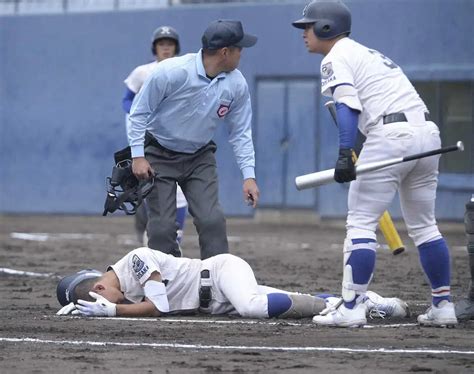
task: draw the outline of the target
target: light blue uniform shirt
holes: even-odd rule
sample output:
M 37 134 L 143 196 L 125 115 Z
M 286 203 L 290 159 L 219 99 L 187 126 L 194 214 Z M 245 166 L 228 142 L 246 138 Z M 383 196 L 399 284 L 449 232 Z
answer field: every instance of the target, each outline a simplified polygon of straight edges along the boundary
M 144 157 L 144 146 L 145 130 L 149 131 L 163 147 L 178 152 L 193 154 L 212 140 L 217 126 L 224 124 L 229 125 L 229 139 L 244 179 L 255 178 L 255 158 L 251 126 L 252 113 L 250 97 L 247 82 L 238 69 L 228 73 L 222 72 L 211 81 L 206 75 L 202 60 L 202 51 L 195 53 L 167 59 L 159 63 L 135 98 L 129 117 L 131 125 L 128 131 L 128 138 L 133 157 Z

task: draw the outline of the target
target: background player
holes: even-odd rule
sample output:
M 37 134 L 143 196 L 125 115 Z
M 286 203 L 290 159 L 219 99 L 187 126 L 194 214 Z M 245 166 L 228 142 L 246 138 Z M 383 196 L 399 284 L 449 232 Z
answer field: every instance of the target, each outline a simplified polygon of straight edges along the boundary
M 257 284 L 253 271 L 247 262 L 236 256 L 229 254 L 221 254 L 204 260 L 184 258 L 177 258 L 149 248 L 141 247 L 130 252 L 112 266 L 103 274 L 97 271 L 85 270 L 64 278 L 58 283 L 57 296 L 60 304 L 65 306 L 57 314 L 82 314 L 88 316 L 159 316 L 165 313 L 184 313 L 197 310 L 207 314 L 238 314 L 243 317 L 254 318 L 297 318 L 310 317 L 337 303 L 339 299 L 328 295 L 314 296 L 289 292 Z M 393 317 L 405 317 L 408 313 L 408 308 L 405 302 L 395 298 L 384 298 L 374 293 L 369 292 L 363 303 L 368 312 L 376 316 Z
M 180 45 L 179 36 L 176 30 L 169 26 L 159 26 L 153 33 L 151 41 L 151 51 L 155 57 L 155 61 L 136 67 L 125 80 L 126 90 L 122 102 L 122 106 L 126 114 L 126 121 L 127 133 L 130 125 L 129 118 L 130 110 L 133 100 L 145 81 L 156 67 L 160 61 L 179 55 L 180 51 Z M 176 220 L 178 227 L 176 239 L 179 245 L 182 239 L 187 209 L 187 202 L 181 189 L 178 184 L 176 194 L 176 205 L 177 209 Z M 148 217 L 146 202 L 137 208 L 135 219 L 135 227 L 138 241 L 140 244 L 147 245 L 148 239 L 146 232 Z
M 370 49 L 348 38 L 351 30 L 351 15 L 349 10 L 342 2 L 334 0 L 314 0 L 305 7 L 302 19 L 293 22 L 293 26 L 304 30 L 303 39 L 309 52 L 325 55 L 321 63 L 322 94 L 333 98 L 336 103 L 339 126 L 339 156 L 336 163 L 334 179 L 340 183 L 353 181 L 350 186 L 348 199 L 347 234 L 344 246 L 344 263 L 342 295 L 345 302 L 336 310 L 323 316 L 315 316 L 313 320 L 317 324 L 346 327 L 366 324 L 366 318 L 361 301 L 372 277 L 375 265 L 376 236 L 375 232 L 378 219 L 389 206 L 398 190 L 404 219 L 410 236 L 418 248 L 421 264 L 431 284 L 432 305 L 425 314 L 418 316 L 418 322 L 423 325 L 449 326 L 458 323 L 450 297 L 450 257 L 447 245 L 438 229 L 434 216 L 439 156 L 431 157 L 396 165 L 363 175 L 356 179 L 353 154 L 358 127 L 367 138 L 359 157 L 360 164 L 422 152 L 441 147 L 438 127 L 430 120 L 427 108 L 401 69 L 391 60 L 376 50 Z
M 255 179 L 255 159 L 251 125 L 252 111 L 248 85 L 241 72 L 237 70 L 243 48 L 254 46 L 258 38 L 244 33 L 241 21 L 227 20 L 216 20 L 209 25 L 202 36 L 202 48 L 199 52 L 162 61 L 153 72 L 135 99 L 130 112 L 131 125 L 128 134 L 133 160 L 133 172 L 138 179 L 148 179 L 153 173 L 155 177 L 155 186 L 147 198 L 149 213 L 149 247 L 168 253 L 177 254 L 179 249 L 176 242 L 175 208 L 176 182 L 182 187 L 199 236 L 201 255 L 203 259 L 228 251 L 228 247 L 225 218 L 218 199 L 218 181 L 215 155 L 216 145 L 212 140 L 217 126 L 228 126 L 229 139 L 244 180 L 242 189 L 244 197 L 255 208 L 260 195 Z

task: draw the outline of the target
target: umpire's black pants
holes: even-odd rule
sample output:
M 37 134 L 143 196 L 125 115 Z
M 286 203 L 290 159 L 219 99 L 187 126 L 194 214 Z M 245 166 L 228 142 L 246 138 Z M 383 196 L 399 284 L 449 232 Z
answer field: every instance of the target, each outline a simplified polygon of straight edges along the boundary
M 189 213 L 193 216 L 198 235 L 202 259 L 223 253 L 228 253 L 228 245 L 225 218 L 218 200 L 218 180 L 214 153 L 216 149 L 215 143 L 211 142 L 193 154 L 175 152 L 163 147 L 153 138 L 145 148 L 145 156 L 156 174 L 155 185 L 152 191 L 147 198 L 147 203 L 149 210 L 149 218 L 147 229 L 149 239 L 148 244 L 150 248 L 174 255 L 179 256 L 179 251 L 176 236 L 177 227 L 176 220 L 176 182 L 180 185 L 188 202 Z

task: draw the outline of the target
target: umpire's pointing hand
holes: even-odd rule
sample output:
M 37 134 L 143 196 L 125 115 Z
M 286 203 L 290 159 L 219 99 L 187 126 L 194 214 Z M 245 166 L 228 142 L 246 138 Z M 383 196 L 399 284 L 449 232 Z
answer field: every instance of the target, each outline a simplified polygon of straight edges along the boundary
M 246 201 L 248 205 L 250 205 L 254 208 L 256 208 L 258 201 L 260 193 L 257 185 L 255 179 L 251 178 L 247 178 L 249 179 L 245 179 L 243 185 L 243 189 L 244 201 Z
M 150 177 L 154 175 L 154 171 L 148 162 L 145 158 L 146 157 L 135 157 L 137 158 L 133 158 L 132 166 L 132 170 L 137 179 L 142 180 L 146 180 L 150 178 Z

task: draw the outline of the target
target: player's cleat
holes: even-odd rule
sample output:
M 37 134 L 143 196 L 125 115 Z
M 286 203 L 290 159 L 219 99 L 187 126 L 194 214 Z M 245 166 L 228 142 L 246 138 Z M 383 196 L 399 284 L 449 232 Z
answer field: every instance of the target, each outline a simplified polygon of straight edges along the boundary
M 474 319 L 474 300 L 467 298 L 469 299 L 463 299 L 456 303 L 455 305 L 455 309 L 456 317 L 461 320 L 465 320 Z
M 442 300 L 437 306 L 432 305 L 428 309 L 426 313 L 419 315 L 417 319 L 419 324 L 423 326 L 428 326 L 451 327 L 458 323 L 455 312 L 454 304 L 446 300 Z
M 365 325 L 367 321 L 366 318 L 366 308 L 365 304 L 361 303 L 356 305 L 353 309 L 349 309 L 344 306 L 344 304 L 340 304 L 336 309 L 332 308 L 328 308 L 323 311 L 318 315 L 314 316 L 312 321 L 318 325 L 338 327 L 359 327 Z
M 410 316 L 409 308 L 406 302 L 398 298 L 385 298 L 372 291 L 367 291 L 363 299 L 363 303 L 366 305 L 368 312 L 369 318 L 386 318 L 390 317 L 395 318 L 402 318 Z

